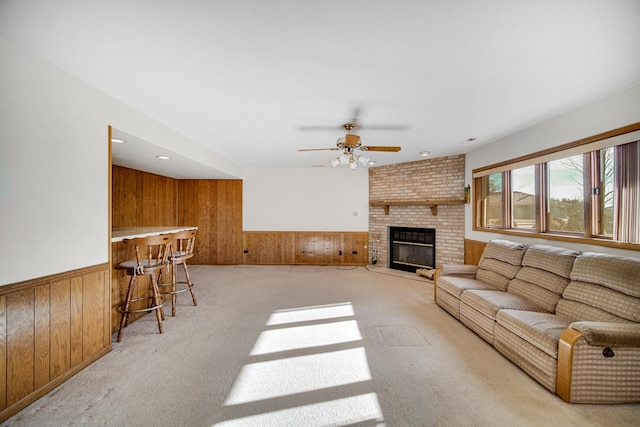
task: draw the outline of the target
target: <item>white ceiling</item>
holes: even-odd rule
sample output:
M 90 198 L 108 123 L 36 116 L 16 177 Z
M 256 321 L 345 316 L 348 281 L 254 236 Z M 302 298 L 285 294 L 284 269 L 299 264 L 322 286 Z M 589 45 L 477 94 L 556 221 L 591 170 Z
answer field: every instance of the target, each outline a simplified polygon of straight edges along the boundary
M 297 148 L 334 147 L 336 139 L 345 133 L 340 127 L 358 111 L 363 145 L 402 145 L 400 153 L 370 153 L 379 165 L 422 159 L 418 153 L 427 149 L 436 157 L 469 151 L 529 126 L 640 82 L 640 0 L 489 0 L 384 0 L 308 1 L 304 0 L 132 1 L 102 1 L 0 0 L 0 34 L 118 99 L 240 165 L 250 167 L 308 167 L 328 164 L 337 151 L 298 152 Z M 403 125 L 404 130 L 366 130 L 366 126 Z M 331 126 L 331 130 L 304 130 L 314 126 Z M 472 144 L 460 144 L 471 137 L 478 139 Z

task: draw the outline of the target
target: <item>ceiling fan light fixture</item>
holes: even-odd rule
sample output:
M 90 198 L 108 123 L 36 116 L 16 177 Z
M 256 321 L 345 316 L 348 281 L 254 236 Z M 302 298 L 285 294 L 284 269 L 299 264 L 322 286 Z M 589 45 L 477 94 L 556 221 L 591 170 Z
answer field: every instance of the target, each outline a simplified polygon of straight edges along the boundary
M 335 158 L 337 159 L 334 159 L 329 162 L 332 167 L 335 168 L 340 164 L 340 162 L 339 158 Z
M 346 138 L 345 137 L 341 137 L 336 140 L 337 145 L 338 144 L 344 144 L 346 140 Z
M 358 168 L 356 167 L 358 167 L 357 162 L 351 162 L 349 166 L 349 168 L 353 170 Z
M 367 166 L 369 163 L 370 159 L 366 157 L 362 156 L 361 155 L 358 159 L 358 162 L 363 166 Z
M 351 156 L 348 155 L 348 154 L 344 154 L 338 158 L 340 163 L 340 164 L 345 165 L 349 164 L 351 160 Z

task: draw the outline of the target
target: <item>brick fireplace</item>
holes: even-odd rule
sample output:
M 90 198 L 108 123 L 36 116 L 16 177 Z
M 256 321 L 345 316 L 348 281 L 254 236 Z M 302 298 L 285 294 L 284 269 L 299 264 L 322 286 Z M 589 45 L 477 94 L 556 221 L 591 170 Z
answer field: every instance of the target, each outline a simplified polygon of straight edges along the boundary
M 465 204 L 442 204 L 433 209 L 426 205 L 408 205 L 369 206 L 369 256 L 376 257 L 379 266 L 390 267 L 389 248 L 389 227 L 406 227 L 427 228 L 436 230 L 435 258 L 437 265 L 445 263 L 464 263 L 464 226 Z M 465 159 L 464 154 L 385 166 L 369 168 L 369 201 L 394 201 L 419 202 L 425 200 L 464 200 L 464 177 Z
M 420 268 L 426 268 L 430 269 L 435 267 L 435 239 L 436 241 L 435 229 L 429 228 L 401 227 L 392 227 L 389 227 L 389 267 L 393 269 L 414 272 Z

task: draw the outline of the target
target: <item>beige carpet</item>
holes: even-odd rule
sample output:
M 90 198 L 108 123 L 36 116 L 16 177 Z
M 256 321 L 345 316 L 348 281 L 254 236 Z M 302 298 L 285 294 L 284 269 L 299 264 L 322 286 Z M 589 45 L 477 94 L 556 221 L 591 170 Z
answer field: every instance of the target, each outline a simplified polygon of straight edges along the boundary
M 152 316 L 147 316 L 126 328 L 122 343 L 113 343 L 113 351 L 5 423 L 6 425 L 49 426 L 81 425 L 98 426 L 535 426 L 638 426 L 640 405 L 601 406 L 567 404 L 537 384 L 495 350 L 433 303 L 432 285 L 427 279 L 382 268 L 291 267 L 281 266 L 192 266 L 192 275 L 197 287 L 199 306 L 193 307 L 186 293 L 180 296 L 177 317 L 165 320 L 165 334 L 158 334 Z

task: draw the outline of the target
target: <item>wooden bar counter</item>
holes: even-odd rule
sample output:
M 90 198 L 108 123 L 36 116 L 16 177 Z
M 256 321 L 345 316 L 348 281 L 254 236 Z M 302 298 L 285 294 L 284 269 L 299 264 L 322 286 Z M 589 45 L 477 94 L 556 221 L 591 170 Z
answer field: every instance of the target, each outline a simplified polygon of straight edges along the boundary
M 135 259 L 135 250 L 122 242 L 126 239 L 130 239 L 168 234 L 189 230 L 197 230 L 198 228 L 194 226 L 174 226 L 150 227 L 138 227 L 116 228 L 112 229 L 112 275 L 111 298 L 112 333 L 117 332 L 119 325 L 121 315 L 117 309 L 120 304 L 124 301 L 128 285 L 130 278 L 125 271 L 114 269 L 116 265 L 124 261 Z M 149 286 L 149 276 L 138 276 L 136 281 L 133 298 L 143 297 L 147 295 Z M 131 322 L 141 317 L 147 313 L 132 313 L 129 318 Z M 140 301 L 141 305 L 146 301 Z

